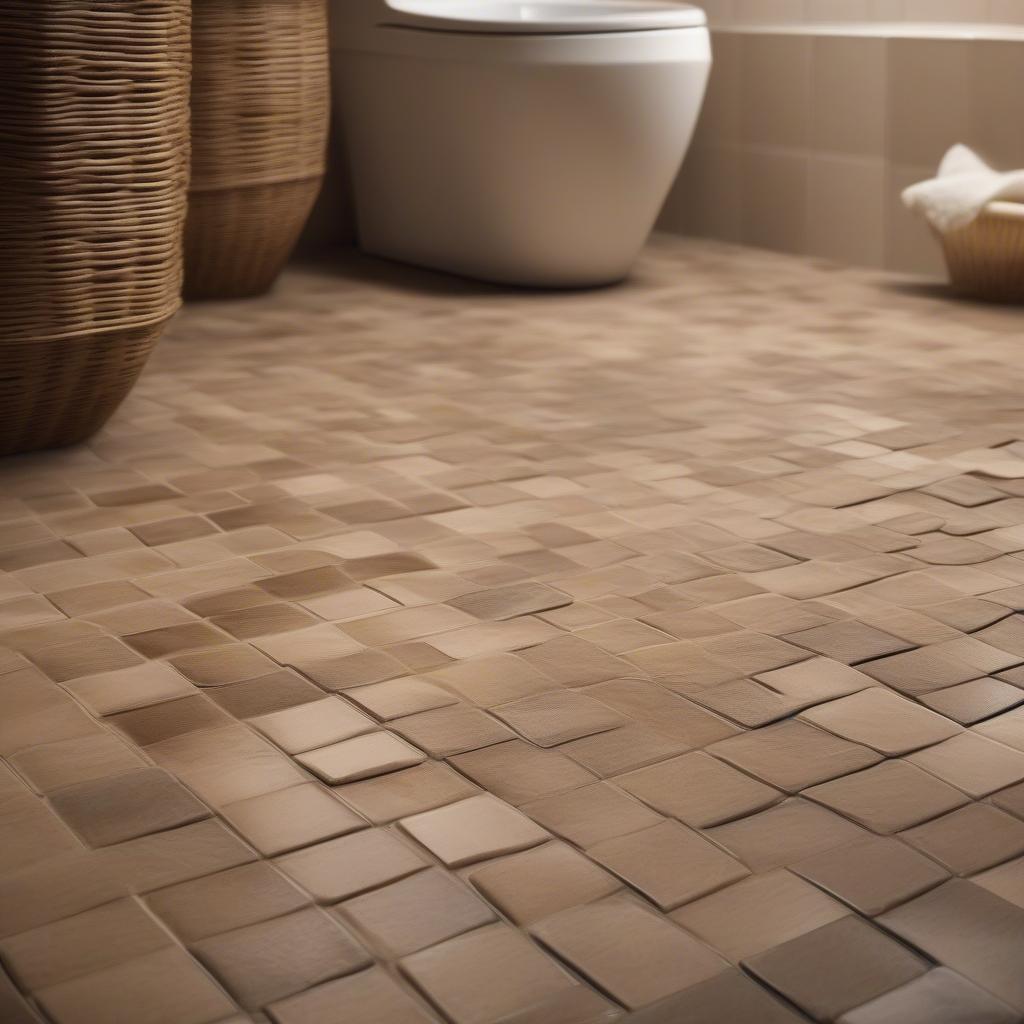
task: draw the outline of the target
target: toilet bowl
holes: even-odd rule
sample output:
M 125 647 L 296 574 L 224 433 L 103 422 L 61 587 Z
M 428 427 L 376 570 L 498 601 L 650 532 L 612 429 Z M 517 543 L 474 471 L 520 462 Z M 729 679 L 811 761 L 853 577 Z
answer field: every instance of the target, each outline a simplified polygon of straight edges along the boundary
M 490 281 L 526 286 L 579 287 L 612 283 L 625 277 L 649 234 L 688 147 L 701 105 L 712 58 L 704 13 L 694 7 L 655 0 L 339 0 L 332 19 L 336 100 L 350 166 L 359 246 L 371 254 Z

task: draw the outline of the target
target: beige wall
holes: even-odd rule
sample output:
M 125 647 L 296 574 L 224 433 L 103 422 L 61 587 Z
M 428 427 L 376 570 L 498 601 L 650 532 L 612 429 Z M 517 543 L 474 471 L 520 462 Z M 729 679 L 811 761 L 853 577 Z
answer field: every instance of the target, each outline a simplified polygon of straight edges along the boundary
M 1024 23 L 1024 0 L 694 0 L 706 10 L 713 24 L 719 25 L 738 24 L 875 21 Z
M 941 273 L 940 254 L 928 230 L 899 204 L 899 193 L 906 185 L 932 175 L 944 151 L 958 140 L 974 146 L 1003 168 L 1024 167 L 1024 32 L 1017 40 L 893 37 L 813 33 L 781 29 L 768 31 L 720 30 L 713 35 L 716 62 L 695 141 L 661 220 L 664 229 L 901 271 L 928 274 Z

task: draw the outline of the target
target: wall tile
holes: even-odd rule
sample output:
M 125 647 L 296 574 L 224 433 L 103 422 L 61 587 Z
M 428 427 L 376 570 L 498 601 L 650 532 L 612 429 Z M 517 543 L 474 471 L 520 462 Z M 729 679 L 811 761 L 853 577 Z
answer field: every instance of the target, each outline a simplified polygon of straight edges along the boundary
M 845 263 L 868 266 L 883 266 L 885 254 L 886 167 L 882 159 L 864 160 L 811 156 L 808 169 L 807 214 L 807 250 L 809 254 Z
M 812 45 L 811 126 L 811 148 L 822 151 L 865 156 L 884 155 L 886 126 L 887 40 L 877 38 L 833 35 L 814 37 Z
M 744 153 L 742 163 L 742 202 L 741 219 L 742 241 L 747 244 L 774 250 L 795 253 L 806 252 L 806 201 L 808 178 L 808 160 L 806 155 L 764 150 L 749 150 Z
M 811 36 L 796 34 L 753 33 L 743 35 L 741 55 L 742 139 L 747 144 L 796 148 L 806 147 L 809 134 L 810 96 Z
M 741 82 L 743 37 L 737 33 L 719 32 L 713 35 L 713 54 L 714 60 L 702 111 L 694 136 L 694 145 L 715 144 L 736 144 L 740 138 L 741 112 Z
M 1024 167 L 1024 42 L 1000 40 L 976 40 L 969 48 L 969 71 L 970 79 L 969 102 L 970 135 L 968 141 L 996 166 L 1003 170 Z M 1024 2 L 1017 0 L 1023 10 Z
M 857 22 L 869 20 L 870 15 L 870 0 L 805 0 L 805 19 L 810 22 Z
M 968 99 L 970 41 L 949 39 L 895 38 L 888 42 L 888 79 L 890 90 L 888 116 L 888 153 L 892 162 L 903 165 L 936 167 L 943 154 L 951 145 L 967 137 L 970 121 Z
M 744 24 L 775 23 L 798 23 L 804 20 L 804 0 L 734 0 L 734 17 L 736 22 Z
M 914 22 L 986 22 L 990 13 L 989 0 L 905 0 L 905 19 Z
M 665 205 L 659 224 L 660 228 L 667 231 L 737 242 L 741 239 L 741 153 L 736 147 L 699 147 L 692 150 L 685 161 L 682 171 Z
M 901 191 L 911 184 L 929 177 L 935 172 L 933 168 L 924 167 L 890 166 L 887 171 L 885 265 L 889 270 L 941 278 L 945 276 L 945 268 L 940 246 L 929 227 L 920 216 L 906 209 L 900 198 Z
M 995 23 L 1004 24 L 1024 24 L 1024 4 L 1019 0 L 990 0 L 990 20 Z

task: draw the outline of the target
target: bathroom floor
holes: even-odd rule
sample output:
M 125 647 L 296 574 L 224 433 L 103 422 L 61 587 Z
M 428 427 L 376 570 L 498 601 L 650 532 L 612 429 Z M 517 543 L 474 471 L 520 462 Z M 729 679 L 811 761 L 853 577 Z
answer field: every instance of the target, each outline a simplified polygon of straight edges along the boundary
M 0 932 L 0 1018 L 7 1024 L 195 1024 L 271 1019 L 276 1024 L 599 1024 L 790 1024 L 806 1020 L 867 1024 L 1011 1023 L 1024 1013 L 1024 378 L 1020 314 L 959 303 L 867 273 L 707 243 L 656 238 L 631 284 L 588 294 L 511 294 L 369 263 L 291 271 L 269 299 L 189 308 L 177 319 L 132 398 L 92 446 L 0 462 Z

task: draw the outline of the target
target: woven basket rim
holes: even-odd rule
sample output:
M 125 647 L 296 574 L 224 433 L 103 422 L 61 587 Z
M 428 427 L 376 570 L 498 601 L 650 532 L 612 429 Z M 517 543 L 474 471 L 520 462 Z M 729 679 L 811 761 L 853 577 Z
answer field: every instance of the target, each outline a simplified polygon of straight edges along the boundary
M 177 298 L 158 311 L 152 312 L 143 317 L 123 318 L 107 322 L 95 321 L 87 327 L 63 332 L 47 332 L 43 335 L 18 338 L 13 328 L 4 339 L 4 345 L 22 345 L 29 346 L 46 342 L 66 341 L 114 332 L 145 329 L 168 320 L 176 314 L 183 304 L 180 294 Z

